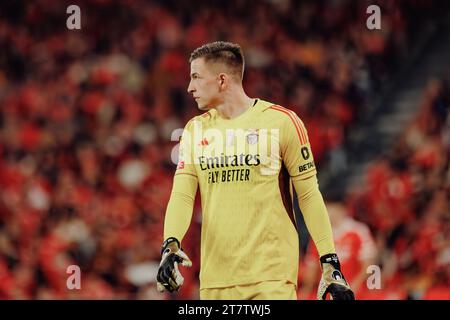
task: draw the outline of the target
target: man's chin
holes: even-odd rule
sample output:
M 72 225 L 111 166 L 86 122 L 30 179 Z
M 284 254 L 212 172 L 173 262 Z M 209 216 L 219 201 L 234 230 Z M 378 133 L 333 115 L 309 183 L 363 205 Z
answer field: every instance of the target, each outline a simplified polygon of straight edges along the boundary
M 201 111 L 207 111 L 211 109 L 209 107 L 204 105 L 198 104 L 198 109 Z

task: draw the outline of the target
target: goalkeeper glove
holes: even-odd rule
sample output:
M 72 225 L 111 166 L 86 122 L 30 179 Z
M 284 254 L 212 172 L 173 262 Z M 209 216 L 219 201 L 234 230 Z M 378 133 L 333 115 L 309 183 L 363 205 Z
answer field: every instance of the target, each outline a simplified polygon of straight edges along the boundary
M 320 257 L 321 266 L 322 270 L 322 276 L 320 281 L 318 290 L 317 295 L 317 300 L 326 300 L 327 294 L 330 293 L 332 300 L 355 300 L 354 295 L 349 285 L 342 274 L 340 268 L 340 264 L 338 258 L 336 254 L 328 254 Z
M 183 252 L 180 246 L 180 242 L 174 237 L 170 237 L 163 242 L 161 253 L 162 256 L 157 275 L 157 290 L 161 292 L 165 289 L 170 292 L 177 291 L 185 281 L 181 274 L 178 267 L 179 262 L 182 266 L 191 267 L 192 263 L 188 256 Z

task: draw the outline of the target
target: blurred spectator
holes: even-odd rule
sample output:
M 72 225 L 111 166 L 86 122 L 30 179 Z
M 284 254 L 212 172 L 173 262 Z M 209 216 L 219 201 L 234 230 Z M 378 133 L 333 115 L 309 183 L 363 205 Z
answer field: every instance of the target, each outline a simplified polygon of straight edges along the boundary
M 327 202 L 326 206 L 330 217 L 330 221 L 332 226 L 336 252 L 340 258 L 341 268 L 347 281 L 354 292 L 356 299 L 362 299 L 365 293 L 368 289 L 366 283 L 368 275 L 367 271 L 369 266 L 374 265 L 377 259 L 377 250 L 376 245 L 369 229 L 366 225 L 353 219 L 349 216 L 346 208 L 342 203 L 336 202 Z M 313 243 L 311 241 L 305 257 L 300 266 L 299 293 L 300 299 L 311 299 L 315 301 L 317 293 L 317 287 L 320 280 L 321 272 L 318 253 Z

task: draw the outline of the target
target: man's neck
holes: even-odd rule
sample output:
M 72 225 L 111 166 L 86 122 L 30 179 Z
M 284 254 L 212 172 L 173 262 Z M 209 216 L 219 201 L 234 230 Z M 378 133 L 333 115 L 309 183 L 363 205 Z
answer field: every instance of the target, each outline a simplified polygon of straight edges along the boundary
M 252 107 L 254 103 L 254 99 L 247 96 L 243 90 L 233 94 L 228 95 L 223 103 L 217 106 L 216 109 L 220 117 L 226 119 L 232 119 L 237 117 Z

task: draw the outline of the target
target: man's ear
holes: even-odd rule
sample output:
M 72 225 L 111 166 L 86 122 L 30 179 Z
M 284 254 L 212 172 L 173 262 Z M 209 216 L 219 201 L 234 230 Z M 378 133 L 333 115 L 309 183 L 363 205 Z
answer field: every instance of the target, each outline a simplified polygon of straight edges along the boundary
M 228 75 L 224 73 L 220 73 L 218 77 L 219 85 L 221 89 L 225 89 L 228 85 L 229 79 Z

